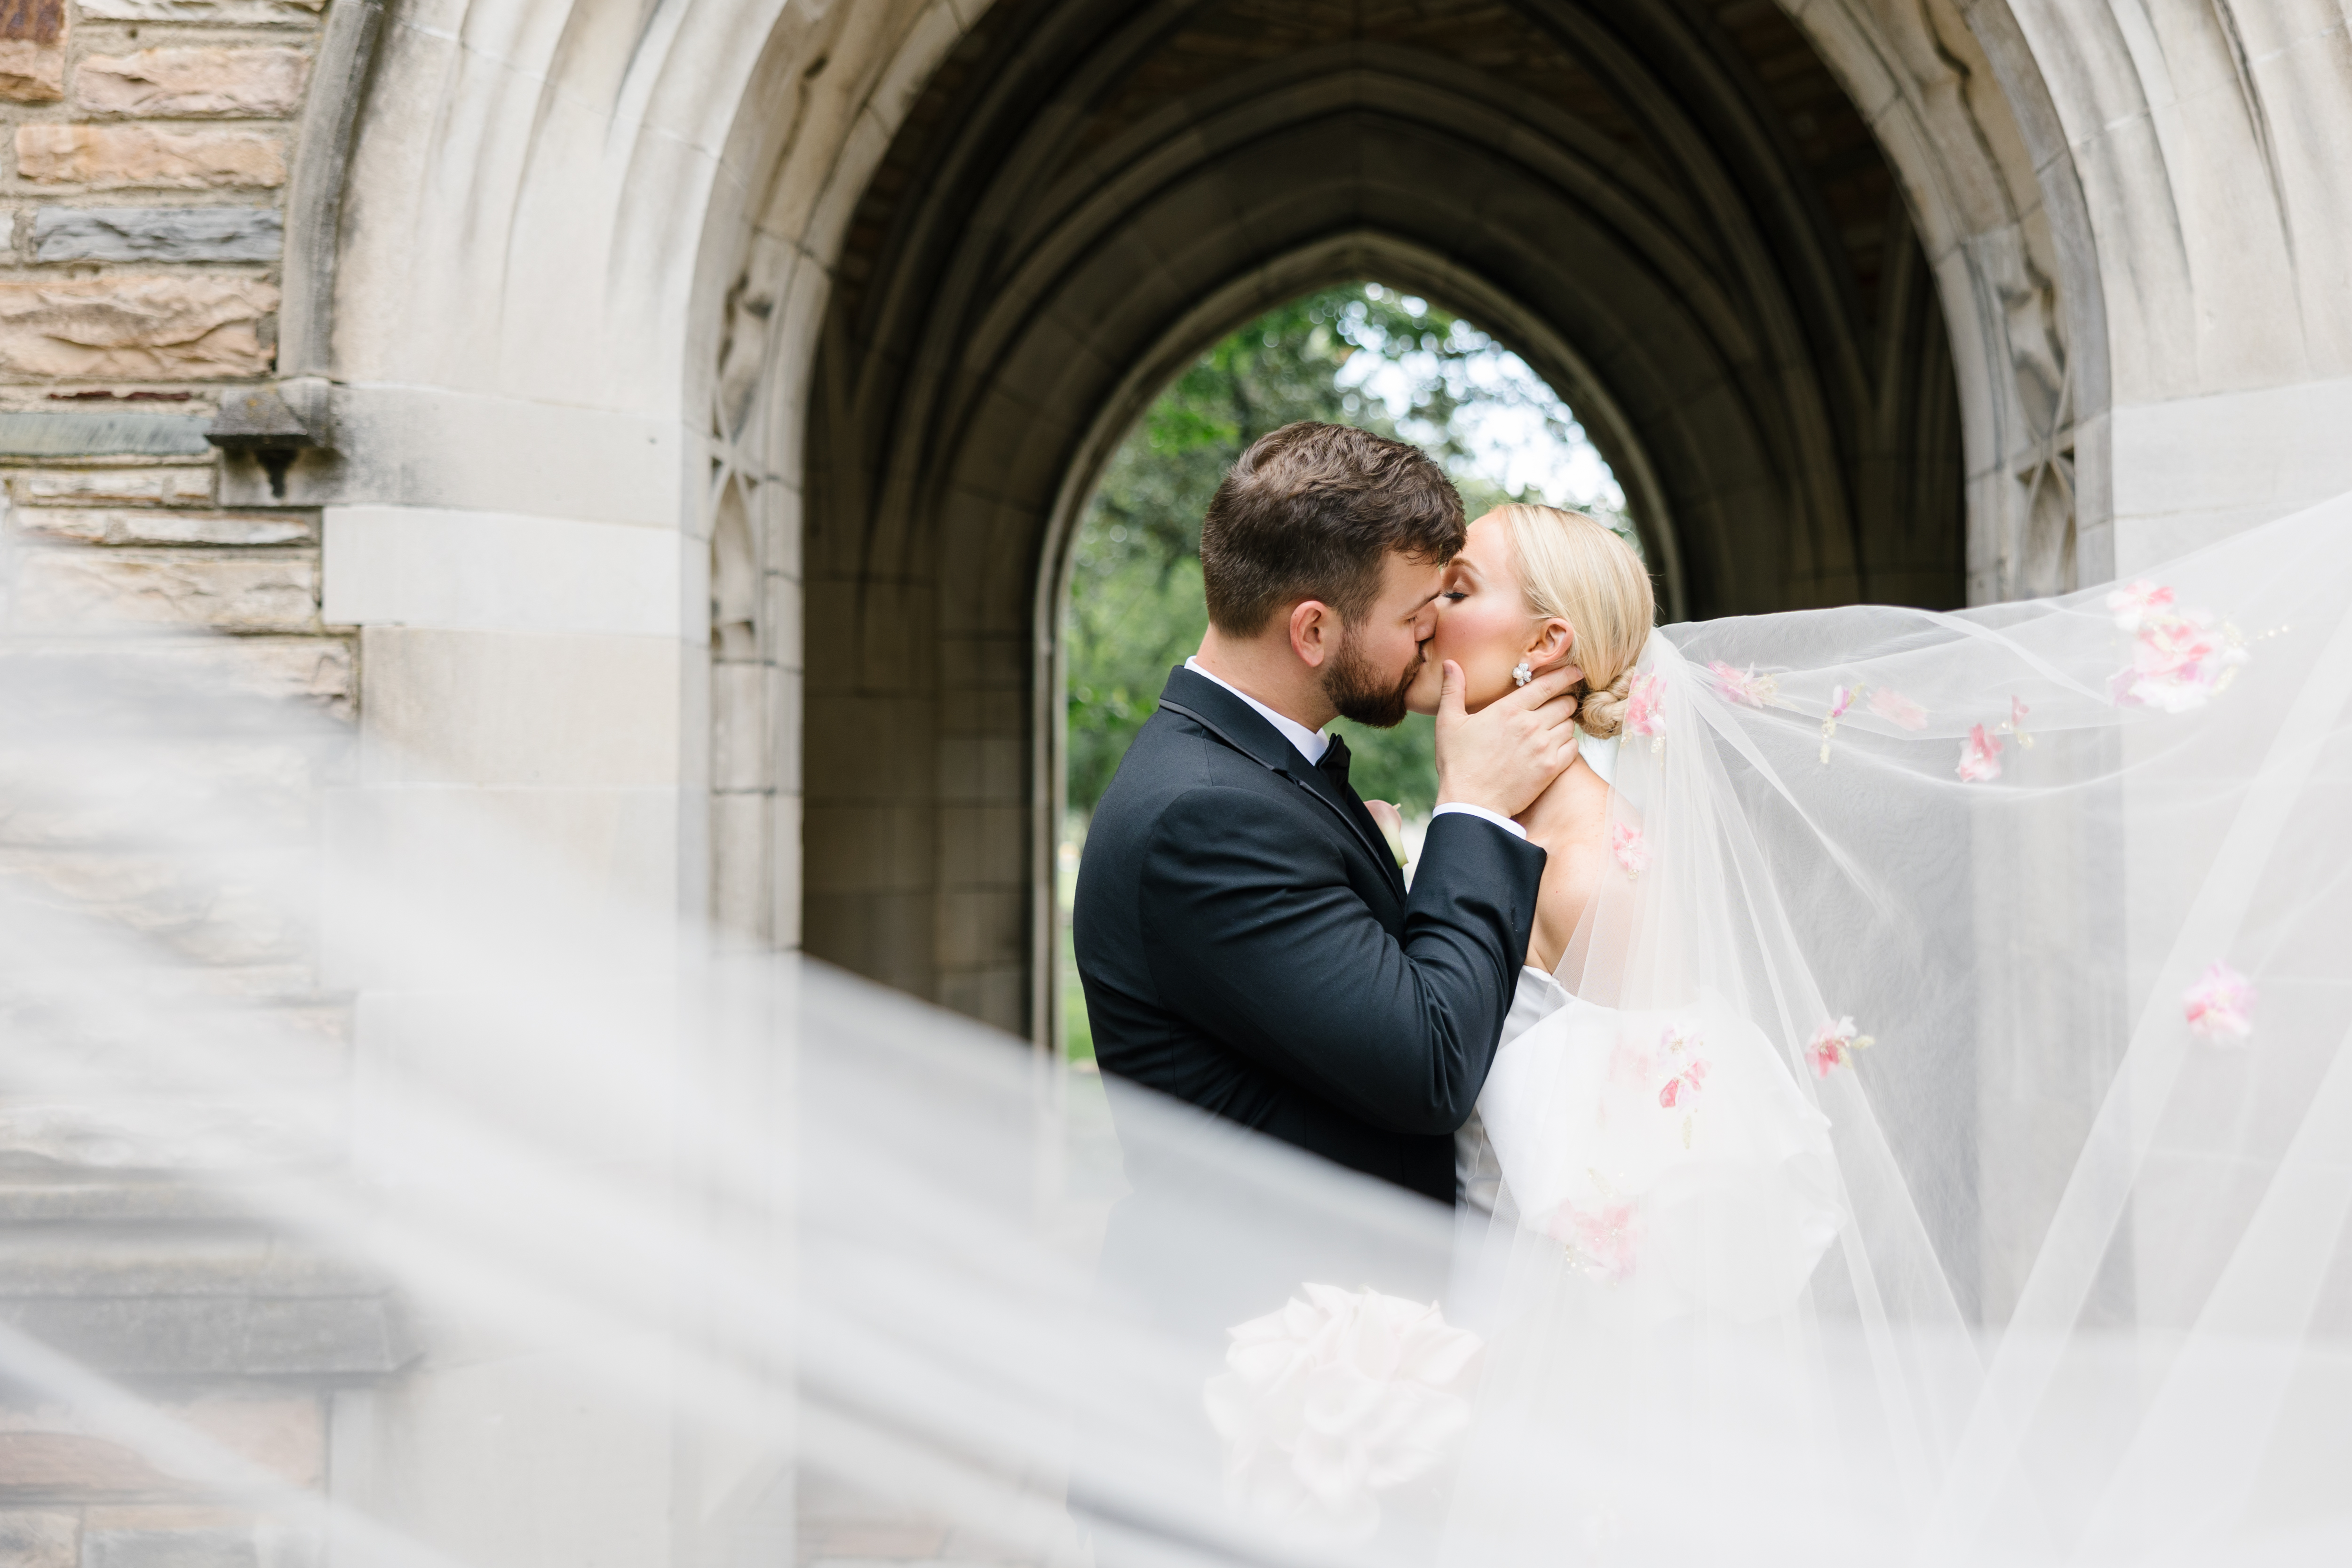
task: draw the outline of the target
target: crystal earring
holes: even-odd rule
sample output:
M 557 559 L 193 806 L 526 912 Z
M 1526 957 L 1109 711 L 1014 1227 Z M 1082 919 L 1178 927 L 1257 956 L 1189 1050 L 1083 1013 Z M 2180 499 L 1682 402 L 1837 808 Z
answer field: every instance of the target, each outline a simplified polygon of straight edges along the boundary
M 1528 662 L 1523 659 L 1515 666 L 1511 672 L 1516 687 L 1524 687 L 1532 678 L 1532 671 Z

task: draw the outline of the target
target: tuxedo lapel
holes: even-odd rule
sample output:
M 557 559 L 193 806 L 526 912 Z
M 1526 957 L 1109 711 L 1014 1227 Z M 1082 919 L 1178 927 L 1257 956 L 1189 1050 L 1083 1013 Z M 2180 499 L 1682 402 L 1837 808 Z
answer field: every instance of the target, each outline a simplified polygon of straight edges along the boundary
M 1344 789 L 1303 756 L 1291 742 L 1238 697 L 1194 672 L 1180 667 L 1173 669 L 1159 704 L 1200 724 L 1223 742 L 1276 773 L 1290 778 L 1340 817 L 1378 864 L 1401 900 L 1405 892 L 1402 873 L 1383 836 L 1353 789 Z
M 1340 813 L 1386 872 L 1394 890 L 1402 897 L 1405 892 L 1401 868 L 1396 865 L 1395 855 L 1357 791 L 1333 778 L 1323 767 L 1308 763 L 1291 748 L 1292 753 L 1285 771 L 1306 785 L 1311 793 Z

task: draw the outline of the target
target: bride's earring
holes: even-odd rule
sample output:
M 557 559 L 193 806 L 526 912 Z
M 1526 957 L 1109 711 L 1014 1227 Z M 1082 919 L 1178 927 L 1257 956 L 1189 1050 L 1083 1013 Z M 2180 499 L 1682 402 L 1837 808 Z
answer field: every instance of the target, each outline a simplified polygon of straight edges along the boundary
M 1525 687 L 1532 678 L 1532 671 L 1528 662 L 1523 659 L 1515 666 L 1511 672 L 1516 687 Z

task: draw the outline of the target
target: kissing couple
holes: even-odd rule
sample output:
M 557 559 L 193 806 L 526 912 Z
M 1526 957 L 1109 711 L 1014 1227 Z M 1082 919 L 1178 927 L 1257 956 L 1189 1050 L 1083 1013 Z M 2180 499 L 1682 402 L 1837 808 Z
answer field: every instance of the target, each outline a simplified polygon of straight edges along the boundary
M 1075 903 L 1076 953 L 1129 1184 L 1103 1239 L 1099 1297 L 1178 1353 L 1223 1361 L 1190 1397 L 1217 1435 L 1223 1496 L 1361 1561 L 1718 1563 L 1935 1556 L 1979 1562 L 2054 1528 L 2166 1551 L 2237 1508 L 2202 1500 L 2221 1456 L 2296 1451 L 2277 1391 L 2305 1385 L 2308 1338 L 2344 1330 L 2317 1292 L 2344 1212 L 2308 1163 L 2351 1122 L 2352 989 L 2333 983 L 2352 922 L 2352 563 L 2347 496 L 2065 596 L 1950 611 L 1864 604 L 1655 627 L 1651 580 L 1632 546 L 1589 516 L 1513 503 L 1470 521 L 1444 474 L 1417 448 L 1350 428 L 1300 423 L 1256 441 L 1222 483 L 1202 527 L 1209 630 L 1130 747 L 1091 822 Z M 1392 847 L 1394 809 L 1356 795 L 1332 719 L 1394 725 L 1411 710 L 1436 715 L 1436 805 L 1409 884 Z M 1277 1182 L 1230 1151 L 1234 1124 L 1302 1151 Z M 1386 1220 L 1353 1236 L 1319 1194 L 1390 1194 Z M 2062 1451 L 2071 1524 L 2053 1526 L 2030 1478 Z M 2116 1397 L 2159 1373 L 2127 1358 L 2150 1331 L 2175 1348 L 2143 1401 Z M 1199 1135 L 1190 1149 L 1150 1134 L 1171 1113 Z M 1094 1458 L 1083 1490 L 1098 1519 L 1109 1494 Z
M 1827 1124 L 1760 1029 L 1691 973 L 1687 944 L 1636 940 L 1676 910 L 1643 895 L 1651 856 L 1673 838 L 1673 790 L 1622 798 L 1596 755 L 1622 733 L 1658 740 L 1668 647 L 1654 637 L 1652 584 L 1633 549 L 1589 515 L 1514 503 L 1467 522 L 1455 488 L 1421 449 L 1354 428 L 1301 422 L 1251 445 L 1213 495 L 1201 531 L 1209 629 L 1130 746 L 1091 821 L 1076 897 L 1076 953 L 1116 1122 L 1144 1088 L 1457 1213 L 1437 1226 L 1283 1226 L 1275 1203 L 1202 1160 L 1158 1160 L 1152 1137 L 1125 1137 L 1129 1184 L 1104 1240 L 1102 1289 L 1128 1315 L 1202 1352 L 1234 1347 L 1208 1398 L 1228 1484 L 1255 1515 L 1362 1536 L 1396 1485 L 1429 1479 L 1467 1401 L 1465 1321 L 1538 1317 L 1539 1358 L 1553 1370 L 1616 1342 L 1583 1325 L 1590 1314 L 1668 1320 L 1691 1309 L 1784 1311 L 1840 1225 Z M 1412 710 L 1435 715 L 1436 804 L 1408 884 L 1396 808 L 1358 797 L 1334 717 L 1390 728 Z M 1324 1416 L 1302 1416 L 1300 1370 L 1318 1358 L 1394 1363 L 1397 1336 L 1430 1344 L 1450 1374 L 1392 1405 L 1358 1367 Z M 1581 1375 L 1569 1398 L 1590 1431 L 1594 1403 Z M 1551 1398 L 1510 1421 L 1540 1426 Z
M 1728 1071 L 1713 1057 L 1630 1067 L 1601 1005 L 1620 1000 L 1625 976 L 1598 974 L 1645 912 L 1625 863 L 1649 848 L 1639 811 L 1616 797 L 1593 742 L 1656 729 L 1650 574 L 1629 543 L 1590 516 L 1536 505 L 1508 504 L 1467 523 L 1456 489 L 1419 447 L 1349 427 L 1299 422 L 1250 446 L 1213 496 L 1202 526 L 1201 559 L 1210 625 L 1198 653 L 1174 671 L 1093 816 L 1076 891 L 1074 942 L 1097 1057 L 1104 1071 L 1443 1204 L 1525 1214 L 1602 1272 L 1630 1273 L 1631 1230 L 1610 1217 L 1664 1173 L 1646 1153 L 1603 1181 L 1536 1167 L 1595 1152 L 1561 1144 L 1572 1121 L 1559 1068 L 1599 1067 L 1654 1099 L 1650 1067 L 1690 1079 L 1666 1131 L 1679 1140 L 1701 1094 L 1747 1134 L 1827 1157 L 1818 1117 L 1757 1039 Z M 1411 711 L 1435 715 L 1436 804 L 1408 887 L 1395 806 L 1358 797 L 1333 718 L 1392 728 Z M 1566 1011 L 1522 1072 L 1494 1081 L 1498 1047 Z M 1690 1140 L 1675 1180 L 1730 1152 Z M 1815 1256 L 1827 1239 L 1825 1207 L 1791 1244 Z M 1609 1107 L 1596 1095 L 1574 1111 L 1605 1121 Z M 1506 1195 L 1503 1157 L 1520 1164 Z

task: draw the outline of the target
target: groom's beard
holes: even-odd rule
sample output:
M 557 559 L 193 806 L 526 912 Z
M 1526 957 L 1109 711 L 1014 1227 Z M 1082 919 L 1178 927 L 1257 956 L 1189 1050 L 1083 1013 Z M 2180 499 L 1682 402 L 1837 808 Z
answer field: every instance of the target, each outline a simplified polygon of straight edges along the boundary
M 1352 633 L 1343 632 L 1336 655 L 1322 679 L 1325 694 L 1340 716 L 1374 729 L 1397 727 L 1408 714 L 1408 696 L 1426 657 L 1425 644 L 1417 647 L 1415 658 L 1400 678 L 1382 675 L 1364 654 Z

